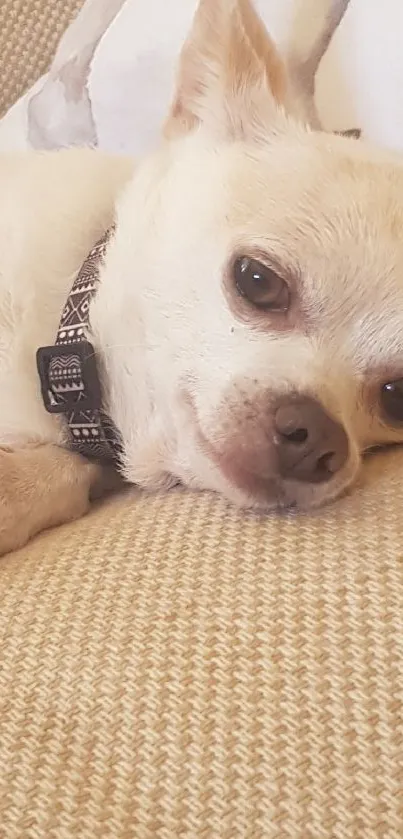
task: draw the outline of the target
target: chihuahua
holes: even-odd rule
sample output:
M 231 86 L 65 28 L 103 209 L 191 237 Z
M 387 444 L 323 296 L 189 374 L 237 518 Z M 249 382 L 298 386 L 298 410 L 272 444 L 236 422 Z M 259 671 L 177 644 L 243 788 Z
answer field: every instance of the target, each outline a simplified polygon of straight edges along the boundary
M 403 441 L 403 167 L 400 158 L 355 139 L 322 132 L 311 104 L 308 108 L 294 68 L 282 60 L 249 0 L 200 0 L 191 32 L 182 50 L 174 99 L 158 149 L 138 163 L 87 150 L 4 155 L 0 160 L 0 553 L 17 548 L 41 530 L 84 515 L 92 499 L 113 482 L 114 467 L 127 482 L 146 488 L 164 488 L 180 482 L 191 488 L 216 490 L 235 503 L 262 510 L 293 507 L 308 509 L 330 502 L 352 485 L 359 472 L 363 452 L 371 447 Z M 88 309 L 85 337 L 95 356 L 101 389 L 102 409 L 119 437 L 119 454 L 113 468 L 72 451 L 66 417 L 45 409 L 36 362 L 37 349 L 52 345 L 75 278 L 95 244 L 108 232 L 98 267 L 97 288 Z

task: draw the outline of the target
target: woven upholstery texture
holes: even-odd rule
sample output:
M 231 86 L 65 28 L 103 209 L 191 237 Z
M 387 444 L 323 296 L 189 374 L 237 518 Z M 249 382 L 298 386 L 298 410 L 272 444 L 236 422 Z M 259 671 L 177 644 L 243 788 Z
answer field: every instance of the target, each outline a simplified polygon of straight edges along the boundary
M 355 492 L 315 515 L 258 517 L 237 511 L 216 496 L 179 491 L 150 496 L 134 490 L 102 504 L 79 522 L 42 535 L 25 549 L 0 560 L 0 839 L 403 839 L 403 451 L 392 451 L 369 459 Z M 14 42 L 12 75 L 2 51 L 0 71 L 8 99 L 44 68 L 40 41 L 50 55 L 62 24 L 77 3 L 2 2 L 0 24 L 9 8 L 7 50 Z M 29 42 L 23 39 L 20 13 L 25 16 Z
M 56 48 L 59 38 L 74 15 L 82 5 L 82 0 L 0 0 L 0 115 L 15 102 L 18 97 L 45 72 Z

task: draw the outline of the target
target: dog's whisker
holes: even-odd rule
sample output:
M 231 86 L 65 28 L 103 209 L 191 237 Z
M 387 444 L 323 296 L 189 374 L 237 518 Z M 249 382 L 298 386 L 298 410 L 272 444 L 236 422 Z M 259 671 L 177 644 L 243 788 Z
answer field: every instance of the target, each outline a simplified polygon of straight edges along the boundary
M 127 351 L 135 350 L 144 345 L 139 342 L 135 344 L 118 344 L 104 345 L 102 348 L 102 352 L 110 352 L 118 349 L 129 350 Z
M 110 353 L 118 349 L 122 349 L 127 351 L 136 350 L 142 347 L 142 345 L 139 341 L 137 344 L 118 344 L 102 345 L 102 354 Z M 97 353 L 96 351 L 89 354 L 88 358 L 96 357 Z

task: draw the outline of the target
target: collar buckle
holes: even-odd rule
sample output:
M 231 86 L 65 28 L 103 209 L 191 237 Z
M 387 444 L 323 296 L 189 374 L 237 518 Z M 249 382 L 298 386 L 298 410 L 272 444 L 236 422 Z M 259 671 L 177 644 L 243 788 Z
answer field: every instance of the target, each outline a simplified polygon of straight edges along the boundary
M 59 345 L 40 347 L 37 352 L 37 367 L 40 379 L 42 396 L 45 408 L 50 414 L 68 414 L 75 410 L 84 411 L 102 410 L 102 393 L 93 344 L 84 340 L 66 345 Z

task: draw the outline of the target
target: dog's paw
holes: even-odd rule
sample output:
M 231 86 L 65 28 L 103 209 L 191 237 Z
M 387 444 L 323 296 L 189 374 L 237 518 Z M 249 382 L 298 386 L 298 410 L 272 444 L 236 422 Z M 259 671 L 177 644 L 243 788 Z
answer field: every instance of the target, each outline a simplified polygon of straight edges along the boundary
M 0 556 L 6 553 L 24 545 L 29 540 L 29 529 L 24 518 L 24 494 L 22 493 L 19 479 L 18 456 L 13 450 L 1 447 L 0 452 Z
M 51 444 L 34 444 L 13 450 L 0 447 L 0 556 L 23 546 L 32 538 L 43 530 L 69 522 L 82 516 L 88 511 L 91 498 L 99 497 L 107 491 L 115 488 L 117 477 L 98 464 L 92 463 L 62 447 Z

